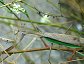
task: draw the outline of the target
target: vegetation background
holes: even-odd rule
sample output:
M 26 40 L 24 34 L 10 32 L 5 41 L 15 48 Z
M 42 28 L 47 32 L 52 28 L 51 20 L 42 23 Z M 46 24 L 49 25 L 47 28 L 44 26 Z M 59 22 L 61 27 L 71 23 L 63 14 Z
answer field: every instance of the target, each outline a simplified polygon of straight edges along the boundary
M 41 32 L 46 32 L 53 33 L 64 34 L 75 35 L 79 37 L 84 37 L 84 18 L 84 0 L 0 0 L 0 37 L 2 37 L 4 38 L 3 42 L 1 39 L 0 42 L 0 51 L 4 51 L 6 54 L 0 54 L 0 64 L 69 64 L 67 63 L 74 64 L 84 64 L 84 60 L 81 61 L 67 62 L 67 56 L 68 58 L 71 54 L 72 53 L 65 51 L 67 52 L 55 50 L 52 50 L 51 55 L 49 60 L 49 56 L 50 50 L 44 51 L 36 51 L 13 54 L 12 55 L 8 54 L 6 49 L 10 50 L 12 51 L 25 50 L 43 48 L 45 47 L 43 43 L 42 42 L 46 41 L 40 38 L 35 35 L 31 35 L 30 33 Z M 5 40 L 5 38 L 13 40 L 14 41 L 6 40 Z M 11 49 L 7 49 L 11 46 L 12 46 L 12 50 Z M 74 57 L 74 59 L 78 59 L 78 57 Z M 50 45 L 50 43 L 46 43 L 49 45 Z

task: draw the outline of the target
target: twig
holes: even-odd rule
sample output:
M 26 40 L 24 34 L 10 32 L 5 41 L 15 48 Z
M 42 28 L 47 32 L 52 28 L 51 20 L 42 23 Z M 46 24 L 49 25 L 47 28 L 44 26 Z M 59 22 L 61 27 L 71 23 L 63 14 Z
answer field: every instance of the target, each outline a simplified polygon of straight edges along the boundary
M 72 26 L 73 25 L 72 23 L 66 31 L 65 34 L 67 33 Z
M 60 7 L 59 6 L 60 9 L 61 17 L 65 17 L 62 15 L 62 8 L 61 10 L 60 0 L 59 1 L 59 3 L 58 3 Z
M 22 50 L 25 50 L 30 47 L 30 46 L 36 39 L 36 37 L 32 39 L 31 42 L 27 43 L 29 44 Z M 20 57 L 22 53 L 21 53 L 14 59 L 16 60 Z M 27 59 L 27 58 L 26 57 L 26 59 Z
M 51 52 L 53 44 L 54 43 L 51 43 L 49 55 L 49 60 L 48 58 L 49 64 L 51 64 L 50 57 L 51 59 Z
M 14 3 L 20 2 L 22 1 L 17 0 L 19 1 L 14 1 L 3 5 L 1 6 L 0 7 L 0 8 L 9 6 Z
M 60 63 L 60 64 L 71 63 L 69 62 L 79 61 L 84 60 L 84 58 L 81 59 L 73 60 Z
M 21 19 L 10 9 L 7 5 L 6 8 L 12 12 L 17 19 Z M 0 2 L 1 3 L 4 5 L 5 5 L 5 3 L 1 1 Z
M 42 51 L 46 50 L 50 50 L 50 47 L 46 47 L 48 48 L 36 48 L 28 50 L 21 50 L 10 52 L 6 52 L 9 54 L 13 54 L 20 53 L 29 52 Z M 58 49 L 59 48 L 53 48 L 52 46 L 52 50 L 58 50 L 67 51 L 71 51 L 72 53 L 73 49 L 66 48 L 62 48 Z M 6 53 L 1 53 L 4 54 Z

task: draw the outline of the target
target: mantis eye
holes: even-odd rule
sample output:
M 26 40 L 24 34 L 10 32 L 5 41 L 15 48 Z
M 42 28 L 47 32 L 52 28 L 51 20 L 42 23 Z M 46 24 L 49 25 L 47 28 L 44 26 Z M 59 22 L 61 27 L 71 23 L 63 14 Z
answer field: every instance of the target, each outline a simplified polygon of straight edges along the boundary
M 84 52 L 83 50 L 79 50 L 78 52 Z

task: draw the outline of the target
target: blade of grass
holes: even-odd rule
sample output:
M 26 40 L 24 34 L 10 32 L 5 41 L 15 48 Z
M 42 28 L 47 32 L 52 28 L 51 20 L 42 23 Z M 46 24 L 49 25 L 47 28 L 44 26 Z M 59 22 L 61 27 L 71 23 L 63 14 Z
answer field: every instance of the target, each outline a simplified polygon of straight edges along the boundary
M 64 29 L 67 29 L 67 27 L 62 26 L 62 25 L 50 23 L 44 23 L 35 21 L 31 20 L 30 20 L 19 19 L 6 17 L 0 16 L 0 18 L 5 19 L 14 20 L 23 22 L 27 22 L 31 23 L 31 22 L 32 21 L 33 24 L 34 23 L 40 25 L 44 25 L 49 26 L 56 27 Z M 74 29 L 69 29 L 70 31 L 80 34 L 84 34 L 84 32 L 80 32 Z

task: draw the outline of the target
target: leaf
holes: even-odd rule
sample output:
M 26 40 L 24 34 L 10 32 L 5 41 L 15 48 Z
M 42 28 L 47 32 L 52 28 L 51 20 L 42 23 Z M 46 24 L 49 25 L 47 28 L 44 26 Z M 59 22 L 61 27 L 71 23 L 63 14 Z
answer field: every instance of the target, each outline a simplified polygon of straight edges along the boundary
M 76 45 L 64 42 L 57 40 L 53 39 L 49 37 L 44 37 L 45 39 L 51 43 L 60 44 L 58 45 L 63 45 L 70 48 L 81 48 L 81 46 Z

